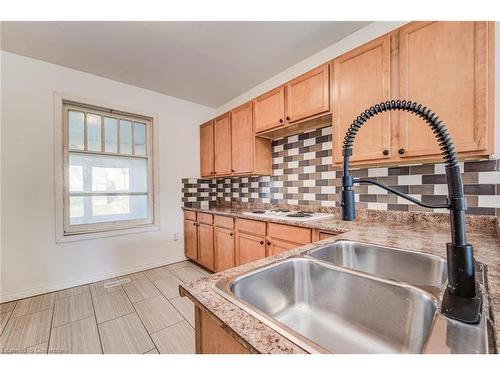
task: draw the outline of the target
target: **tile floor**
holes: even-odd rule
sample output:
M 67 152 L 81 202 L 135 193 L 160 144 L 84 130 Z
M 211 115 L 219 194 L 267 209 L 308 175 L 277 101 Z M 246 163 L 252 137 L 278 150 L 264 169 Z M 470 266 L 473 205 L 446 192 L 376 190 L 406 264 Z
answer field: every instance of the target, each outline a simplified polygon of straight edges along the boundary
M 162 353 L 183 354 L 194 353 L 195 348 L 194 329 L 194 306 L 187 298 L 179 296 L 178 285 L 209 275 L 208 272 L 188 261 L 178 263 L 77 287 L 6 303 L 0 305 L 0 353 L 81 353 L 120 353 L 155 354 Z M 112 283 L 129 279 L 126 283 Z

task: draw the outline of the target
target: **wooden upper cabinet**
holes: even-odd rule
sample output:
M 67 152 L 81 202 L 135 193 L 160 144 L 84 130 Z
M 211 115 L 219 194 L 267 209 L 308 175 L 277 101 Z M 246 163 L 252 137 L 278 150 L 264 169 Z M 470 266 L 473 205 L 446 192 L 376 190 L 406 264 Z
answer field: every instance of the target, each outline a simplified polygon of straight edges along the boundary
M 215 168 L 214 170 L 216 175 L 224 175 L 231 174 L 232 170 L 231 154 L 231 116 L 229 112 L 220 116 L 214 120 L 214 142 L 215 164 Z
M 250 102 L 238 107 L 231 111 L 231 125 L 232 147 L 232 168 L 235 173 L 249 173 L 253 172 L 254 166 L 254 144 L 253 111 L 253 102 Z
M 334 131 L 333 140 L 333 157 L 334 163 L 342 163 L 342 141 L 347 130 L 355 118 L 363 111 L 376 104 L 390 99 L 390 76 L 391 40 L 389 35 L 374 40 L 337 58 L 333 62 L 333 86 L 334 90 L 333 127 Z M 354 145 L 351 160 L 355 162 L 380 161 L 391 157 L 391 113 L 382 113 L 371 119 L 358 132 Z
M 254 101 L 254 109 L 255 129 L 256 133 L 272 129 L 285 124 L 285 86 L 283 85 L 268 92 L 258 97 Z
M 493 109 L 493 41 L 494 27 L 492 23 L 484 22 L 413 22 L 399 31 L 399 60 L 400 78 L 399 83 L 400 97 L 412 100 L 431 108 L 440 118 L 446 126 L 459 153 L 476 152 L 492 148 L 493 114 L 488 111 Z M 411 158 L 441 154 L 434 135 L 428 126 L 419 118 L 411 114 L 401 112 L 399 116 L 399 139 L 400 157 Z
M 302 120 L 306 118 L 315 116 L 330 110 L 330 104 L 329 87 L 330 83 L 329 72 L 329 65 L 325 64 L 308 72 L 292 80 L 286 85 L 287 107 L 286 120 L 291 123 Z
M 202 177 L 208 177 L 213 176 L 214 172 L 214 122 L 210 121 L 200 126 L 200 168 Z

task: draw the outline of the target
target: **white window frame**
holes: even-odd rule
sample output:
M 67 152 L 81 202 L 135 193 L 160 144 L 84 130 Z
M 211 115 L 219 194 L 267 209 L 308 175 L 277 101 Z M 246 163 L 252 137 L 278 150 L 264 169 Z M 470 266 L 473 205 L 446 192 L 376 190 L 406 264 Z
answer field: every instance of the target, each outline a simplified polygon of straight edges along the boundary
M 63 242 L 88 239 L 143 232 L 159 229 L 158 209 L 159 205 L 158 188 L 158 164 L 156 159 L 158 135 L 158 116 L 147 112 L 89 100 L 66 94 L 54 93 L 54 119 L 55 141 L 55 168 L 56 242 Z M 122 154 L 106 152 L 78 151 L 69 150 L 68 140 L 68 133 L 67 114 L 69 110 L 83 111 L 103 116 L 118 117 L 122 119 L 139 121 L 146 124 L 147 131 L 146 156 L 131 156 L 135 158 L 144 158 L 148 160 L 148 218 L 118 221 L 112 221 L 91 224 L 69 225 L 69 152 L 77 153 L 126 157 Z M 101 129 L 103 135 L 104 127 L 102 122 Z M 101 134 L 101 142 L 105 141 Z M 88 140 L 84 136 L 85 144 Z

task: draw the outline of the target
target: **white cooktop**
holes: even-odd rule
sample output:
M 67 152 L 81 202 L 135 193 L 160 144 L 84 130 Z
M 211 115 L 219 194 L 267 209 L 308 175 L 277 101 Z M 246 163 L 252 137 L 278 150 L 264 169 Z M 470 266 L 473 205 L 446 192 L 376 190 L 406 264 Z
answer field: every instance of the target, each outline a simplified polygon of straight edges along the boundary
M 277 209 L 269 210 L 262 210 L 256 209 L 251 211 L 245 212 L 242 214 L 255 217 L 276 218 L 284 219 L 292 221 L 309 221 L 330 218 L 335 215 L 328 213 L 315 212 L 307 211 L 297 211 Z

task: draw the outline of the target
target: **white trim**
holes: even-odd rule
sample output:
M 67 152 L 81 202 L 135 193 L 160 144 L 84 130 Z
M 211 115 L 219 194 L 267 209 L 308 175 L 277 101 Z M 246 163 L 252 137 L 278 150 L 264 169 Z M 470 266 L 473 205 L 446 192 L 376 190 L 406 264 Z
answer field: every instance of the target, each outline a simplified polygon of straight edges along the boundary
M 159 150 L 158 146 L 159 130 L 159 117 L 157 113 L 152 113 L 148 111 L 126 107 L 115 104 L 105 103 L 101 101 L 84 98 L 68 93 L 54 92 L 53 97 L 54 122 L 53 126 L 54 132 L 54 146 L 55 210 L 55 242 L 59 243 L 137 233 L 146 232 L 160 229 L 159 210 Z M 152 223 L 147 225 L 127 228 L 112 229 L 88 233 L 77 233 L 70 235 L 65 235 L 64 224 L 64 152 L 63 148 L 64 140 L 63 111 L 63 101 L 77 102 L 86 105 L 105 108 L 111 108 L 116 111 L 127 113 L 134 113 L 138 115 L 152 119 L 152 131 L 148 132 L 148 136 L 152 138 L 148 142 L 151 146 L 151 155 L 148 159 L 152 164 L 150 180 L 152 185 L 151 197 L 152 201 Z
M 19 291 L 4 294 L 0 294 L 0 303 L 8 302 L 19 299 L 57 291 L 104 280 L 111 278 L 125 275 L 171 264 L 187 260 L 187 258 L 182 255 L 173 257 L 165 258 L 152 262 L 147 263 L 137 266 L 123 268 L 117 271 L 102 273 L 79 279 L 68 280 L 63 282 L 44 284 L 39 285 L 35 287 Z

